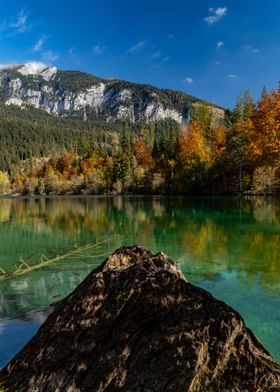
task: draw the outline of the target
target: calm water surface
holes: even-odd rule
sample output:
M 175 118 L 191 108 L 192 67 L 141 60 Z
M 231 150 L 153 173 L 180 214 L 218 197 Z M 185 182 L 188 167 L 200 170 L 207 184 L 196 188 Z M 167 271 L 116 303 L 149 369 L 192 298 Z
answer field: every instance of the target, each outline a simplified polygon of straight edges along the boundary
M 280 199 L 274 198 L 217 198 L 105 197 L 89 197 L 40 200 L 14 200 L 0 199 L 0 267 L 7 272 L 13 271 L 23 257 L 30 265 L 38 263 L 43 255 L 50 257 L 68 251 L 74 246 L 95 242 L 99 244 L 96 248 L 65 259 L 53 265 L 10 280 L 0 282 L 0 368 L 34 335 L 44 318 L 44 311 L 38 312 L 68 294 L 89 272 L 114 250 L 123 244 L 139 244 L 150 248 L 154 251 L 162 250 L 178 262 L 188 280 L 206 289 L 238 310 L 258 338 L 279 362 L 280 358 Z

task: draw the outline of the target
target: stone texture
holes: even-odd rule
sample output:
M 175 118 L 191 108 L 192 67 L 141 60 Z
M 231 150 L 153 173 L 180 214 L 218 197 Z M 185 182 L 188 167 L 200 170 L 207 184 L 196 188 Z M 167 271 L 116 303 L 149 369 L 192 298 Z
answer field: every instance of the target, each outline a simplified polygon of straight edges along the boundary
M 240 392 L 275 391 L 280 390 L 280 368 L 244 324 L 239 314 L 222 302 L 217 300 L 207 292 L 187 282 L 177 265 L 163 253 L 155 254 L 140 247 L 120 248 L 99 267 L 90 273 L 86 279 L 67 297 L 58 304 L 35 336 L 26 346 L 0 373 L 0 382 L 4 382 L 8 390 L 20 392 L 27 391 L 41 392 L 46 391 L 64 392 L 87 391 L 117 391 L 212 392 L 217 391 Z
M 119 91 L 115 89 L 116 81 L 104 80 L 96 81 L 94 85 L 91 85 L 86 88 L 66 88 L 60 82 L 58 71 L 55 67 L 49 67 L 42 63 L 30 62 L 23 65 L 13 65 L 9 64 L 0 66 L 0 92 L 1 98 L 8 105 L 14 105 L 22 107 L 32 106 L 58 116 L 62 115 L 67 117 L 88 110 L 98 116 L 104 117 L 109 121 L 129 119 L 132 122 L 145 122 L 172 119 L 178 123 L 182 123 L 188 119 L 189 115 L 185 113 L 190 110 L 185 107 L 184 110 L 177 110 L 174 108 L 164 107 L 157 94 L 144 87 L 142 92 L 134 89 L 137 84 L 131 84 L 131 89 L 125 87 Z M 155 87 L 151 90 L 157 90 Z

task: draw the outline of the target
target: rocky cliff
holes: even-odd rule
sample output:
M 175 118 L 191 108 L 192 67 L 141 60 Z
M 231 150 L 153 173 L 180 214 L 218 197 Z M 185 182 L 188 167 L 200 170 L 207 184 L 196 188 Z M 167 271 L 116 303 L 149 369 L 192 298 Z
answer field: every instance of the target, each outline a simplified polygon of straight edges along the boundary
M 181 92 L 169 90 L 162 90 L 148 85 L 144 85 L 111 79 L 101 79 L 89 74 L 76 71 L 61 71 L 54 67 L 49 67 L 41 63 L 31 62 L 23 65 L 2 65 L 0 72 L 0 101 L 22 107 L 30 105 L 38 109 L 42 109 L 57 116 L 79 116 L 85 119 L 93 115 L 100 119 L 108 121 L 115 120 L 128 120 L 132 122 L 145 122 L 172 119 L 179 123 L 188 121 L 193 103 L 201 102 L 200 100 Z
M 8 391 L 66 392 L 87 391 L 130 391 L 201 392 L 280 391 L 280 368 L 247 328 L 239 314 L 222 302 L 215 299 L 207 292 L 187 282 L 176 264 L 162 253 L 156 254 L 139 247 L 120 248 L 100 266 L 91 273 L 69 296 L 59 303 L 35 336 L 27 345 L 0 373 L 0 380 Z

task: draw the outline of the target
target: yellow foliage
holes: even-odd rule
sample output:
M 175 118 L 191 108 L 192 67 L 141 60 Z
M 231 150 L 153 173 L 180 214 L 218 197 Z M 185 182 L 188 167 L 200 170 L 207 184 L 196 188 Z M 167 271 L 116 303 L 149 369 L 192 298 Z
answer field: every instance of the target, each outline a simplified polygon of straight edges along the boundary
M 198 121 L 193 121 L 188 127 L 181 132 L 179 139 L 179 159 L 183 161 L 188 161 L 191 165 L 196 162 L 207 163 L 209 160 L 209 148 L 207 147 L 203 129 L 203 124 Z
M 265 164 L 280 165 L 280 94 L 278 91 L 272 90 L 269 94 L 265 94 L 259 102 L 258 107 L 253 116 L 244 123 L 240 124 L 240 127 L 244 133 L 249 137 L 249 154 L 251 154 L 253 159 L 257 159 Z
M 10 186 L 10 182 L 8 173 L 6 172 L 0 171 L 0 194 L 4 194 L 5 193 L 9 190 Z

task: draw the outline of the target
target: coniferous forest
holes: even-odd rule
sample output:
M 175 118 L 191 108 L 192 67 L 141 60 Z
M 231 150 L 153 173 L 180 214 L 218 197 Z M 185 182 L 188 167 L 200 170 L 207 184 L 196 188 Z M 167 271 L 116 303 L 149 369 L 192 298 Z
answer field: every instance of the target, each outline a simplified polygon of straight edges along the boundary
M 127 122 L 108 122 L 95 119 L 85 121 L 73 118 L 58 118 L 36 109 L 31 108 L 21 109 L 14 106 L 0 105 L 0 194 L 40 195 L 83 194 L 192 194 L 196 195 L 235 194 L 274 194 L 280 191 L 280 92 L 276 90 L 268 92 L 264 90 L 260 100 L 255 104 L 248 90 L 236 99 L 236 107 L 231 111 L 225 109 L 224 118 L 216 117 L 214 108 L 202 103 L 193 106 L 191 121 L 182 126 L 171 120 L 145 124 L 131 124 Z

